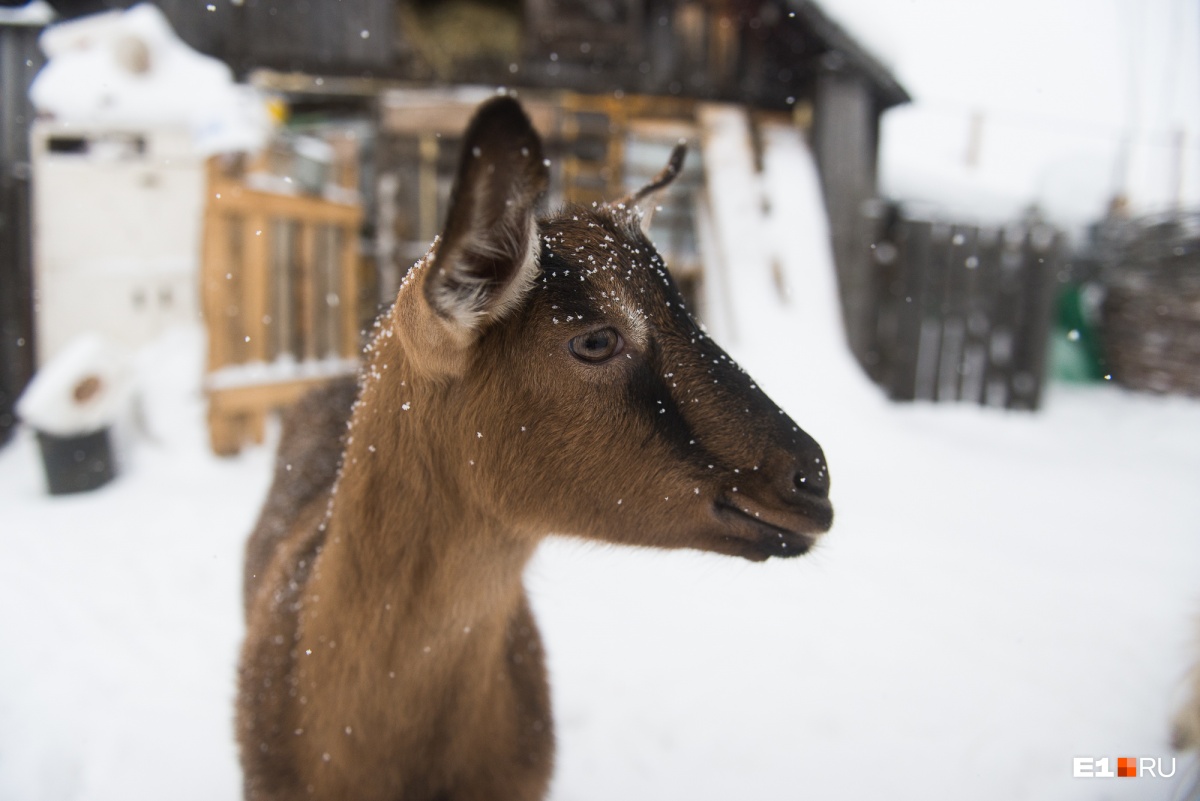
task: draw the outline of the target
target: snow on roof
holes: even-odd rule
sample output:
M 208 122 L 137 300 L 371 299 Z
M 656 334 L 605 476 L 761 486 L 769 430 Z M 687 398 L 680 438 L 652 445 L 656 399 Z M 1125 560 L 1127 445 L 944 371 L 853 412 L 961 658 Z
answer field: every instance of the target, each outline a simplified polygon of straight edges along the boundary
M 55 25 L 43 32 L 40 43 L 49 60 L 32 84 L 29 96 L 39 112 L 66 124 L 123 128 L 184 127 L 191 132 L 195 146 L 202 153 L 259 149 L 263 144 L 270 124 L 261 97 L 251 88 L 236 84 L 228 67 L 216 59 L 197 53 L 179 39 L 160 10 L 147 3 L 124 11 L 110 11 Z
M 56 17 L 53 9 L 43 0 L 35 0 L 22 6 L 13 8 L 0 6 L 0 24 L 7 25 L 28 25 L 37 27 L 49 24 Z
M 810 0 L 791 0 L 792 13 L 799 16 L 831 49 L 839 53 L 868 77 L 877 89 L 884 108 L 909 102 L 912 98 L 895 76 L 891 63 L 894 59 L 890 35 L 877 26 L 866 24 L 867 16 L 848 17 L 841 8 L 832 3 L 817 3 Z M 834 9 L 837 13 L 831 14 L 826 6 Z

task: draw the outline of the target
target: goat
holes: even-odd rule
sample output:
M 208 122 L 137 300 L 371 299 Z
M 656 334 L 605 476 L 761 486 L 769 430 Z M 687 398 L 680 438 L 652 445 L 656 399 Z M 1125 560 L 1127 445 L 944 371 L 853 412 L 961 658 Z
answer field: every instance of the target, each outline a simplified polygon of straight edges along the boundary
M 286 417 L 273 486 L 247 548 L 245 589 L 247 629 L 239 666 L 236 724 L 247 799 L 538 799 L 546 795 L 555 744 L 542 647 L 522 583 L 523 569 L 542 537 L 555 533 L 631 545 L 704 550 L 758 561 L 804 554 L 833 522 L 824 452 L 697 326 L 668 270 L 641 228 L 646 208 L 681 169 L 682 145 L 653 183 L 620 202 L 535 214 L 550 179 L 540 140 L 517 101 L 501 95 L 483 104 L 467 127 L 444 232 L 405 278 L 391 308 L 377 320 L 358 383 L 338 382 L 307 398 Z

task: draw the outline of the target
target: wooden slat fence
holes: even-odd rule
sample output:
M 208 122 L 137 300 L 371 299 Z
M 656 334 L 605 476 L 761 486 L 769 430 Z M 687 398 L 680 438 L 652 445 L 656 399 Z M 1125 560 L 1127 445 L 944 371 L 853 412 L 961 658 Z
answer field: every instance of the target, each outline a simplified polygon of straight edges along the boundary
M 881 210 L 866 219 L 876 307 L 874 331 L 868 350 L 867 369 L 895 400 L 967 401 L 992 406 L 1033 410 L 1040 406 L 1057 273 L 1063 252 L 1061 236 L 1051 227 L 1037 223 L 987 227 L 908 218 L 893 210 Z
M 358 238 L 362 215 L 361 206 L 312 197 L 255 190 L 225 173 L 214 160 L 210 165 L 202 260 L 202 300 L 209 336 L 207 390 L 211 445 L 218 454 L 234 454 L 249 440 L 262 441 L 266 414 L 293 401 L 317 383 L 353 370 L 359 350 L 358 277 Z

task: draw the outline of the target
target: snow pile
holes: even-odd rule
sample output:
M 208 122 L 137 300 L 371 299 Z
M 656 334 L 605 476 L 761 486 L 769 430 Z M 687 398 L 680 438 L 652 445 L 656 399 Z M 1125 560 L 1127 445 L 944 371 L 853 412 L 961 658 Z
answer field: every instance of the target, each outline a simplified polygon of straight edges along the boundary
M 18 401 L 17 412 L 22 421 L 40 431 L 62 437 L 68 437 L 92 433 L 110 426 L 122 415 L 130 400 L 132 386 L 128 353 L 97 335 L 85 334 L 73 340 L 40 369 Z
M 810 417 L 825 402 L 832 417 L 842 419 L 850 408 L 883 406 L 881 393 L 866 379 L 846 350 L 827 222 L 816 165 L 799 132 L 790 126 L 767 124 L 762 127 L 764 170 L 756 172 L 749 123 L 744 110 L 729 106 L 710 106 L 702 112 L 705 164 L 713 222 L 711 253 L 705 253 L 710 275 L 705 285 L 712 334 L 747 369 L 772 396 L 787 394 L 803 405 L 784 408 L 821 441 L 820 431 Z M 787 375 L 795 391 L 781 385 L 773 392 L 776 374 Z M 818 381 L 822 390 L 818 393 L 802 391 Z
M 736 106 L 711 104 L 699 107 L 697 115 L 701 130 L 709 215 L 701 237 L 707 279 L 704 286 L 706 323 L 718 340 L 727 345 L 738 339 L 740 322 L 730 304 L 732 284 L 748 273 L 761 273 L 769 262 L 770 256 L 762 215 L 762 195 L 754 169 L 750 134 L 744 110 Z
M 135 415 L 134 425 L 137 435 L 159 447 L 183 454 L 207 454 L 209 445 L 202 383 L 206 369 L 207 332 L 198 325 L 172 327 L 155 340 L 139 349 L 134 357 Z
M 235 84 L 230 69 L 219 61 L 193 51 L 177 37 L 161 11 L 147 3 L 125 11 L 113 11 L 55 25 L 44 32 L 40 43 L 49 60 L 30 88 L 30 97 L 38 111 L 69 125 L 120 128 L 179 126 L 190 130 L 196 150 L 202 155 L 228 151 L 258 151 L 265 143 L 270 123 L 262 98 L 251 88 Z
M 52 499 L 43 492 L 36 442 L 26 429 L 0 455 L 0 606 L 14 613 L 2 616 L 0 635 L 8 639 L 0 669 L 0 798 L 22 801 L 193 799 L 240 799 L 240 781 L 232 735 L 233 666 L 241 633 L 240 577 L 241 549 L 270 479 L 271 453 L 260 448 L 235 459 L 219 460 L 208 452 L 199 377 L 204 354 L 201 330 L 172 331 L 134 356 L 132 381 L 138 387 L 147 437 L 137 438 L 121 475 L 98 491 Z

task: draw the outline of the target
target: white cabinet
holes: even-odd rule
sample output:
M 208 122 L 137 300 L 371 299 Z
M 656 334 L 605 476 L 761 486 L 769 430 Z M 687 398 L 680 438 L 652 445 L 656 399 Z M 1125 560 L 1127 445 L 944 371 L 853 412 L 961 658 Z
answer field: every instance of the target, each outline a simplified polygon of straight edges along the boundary
M 203 159 L 194 153 L 186 130 L 163 129 L 142 131 L 92 130 L 41 121 L 34 125 L 31 141 L 34 201 L 34 269 L 39 363 L 44 363 L 75 336 L 90 330 L 132 347 L 145 343 L 174 323 L 198 320 L 198 270 L 206 173 Z

